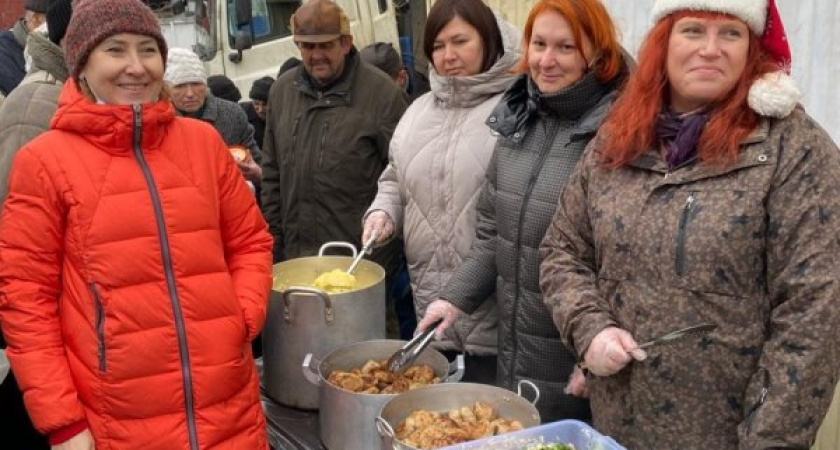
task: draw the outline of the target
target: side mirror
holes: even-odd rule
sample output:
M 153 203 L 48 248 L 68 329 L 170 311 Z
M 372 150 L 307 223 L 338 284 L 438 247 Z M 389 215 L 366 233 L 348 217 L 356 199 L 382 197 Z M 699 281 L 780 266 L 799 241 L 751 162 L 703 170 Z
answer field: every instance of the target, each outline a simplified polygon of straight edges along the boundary
M 245 25 L 250 25 L 252 18 L 252 7 L 251 0 L 236 0 L 234 5 L 235 9 L 236 24 L 240 28 Z
M 229 59 L 236 64 L 242 61 L 242 50 L 250 49 L 253 45 L 253 36 L 251 30 L 252 8 L 251 0 L 235 0 L 234 4 L 237 29 L 234 39 L 234 47 L 237 52 L 229 54 Z
M 253 45 L 253 38 L 249 25 L 238 30 L 234 38 L 234 47 L 237 52 L 232 52 L 229 56 L 229 58 L 232 62 L 237 63 L 241 62 L 243 50 L 250 49 Z

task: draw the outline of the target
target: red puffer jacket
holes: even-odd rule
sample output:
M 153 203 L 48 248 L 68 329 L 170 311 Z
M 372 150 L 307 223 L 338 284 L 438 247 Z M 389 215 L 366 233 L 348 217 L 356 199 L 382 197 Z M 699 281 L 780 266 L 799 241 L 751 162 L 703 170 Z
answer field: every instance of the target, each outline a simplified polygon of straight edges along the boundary
M 14 163 L 0 228 L 0 321 L 9 346 L 8 354 L 34 424 L 43 433 L 53 433 L 88 422 L 98 449 L 267 449 L 265 420 L 260 406 L 258 380 L 249 344 L 263 325 L 271 277 L 271 238 L 254 200 L 222 140 L 211 126 L 191 119 L 175 118 L 169 101 L 139 106 L 94 105 L 83 97 L 72 80 L 66 83 L 50 130 L 23 148 Z

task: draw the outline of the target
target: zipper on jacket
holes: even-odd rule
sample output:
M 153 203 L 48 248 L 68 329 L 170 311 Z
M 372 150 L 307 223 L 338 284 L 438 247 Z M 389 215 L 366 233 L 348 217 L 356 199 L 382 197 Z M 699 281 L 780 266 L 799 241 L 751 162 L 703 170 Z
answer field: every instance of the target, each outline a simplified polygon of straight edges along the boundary
M 173 311 L 178 339 L 186 411 L 189 441 L 191 450 L 199 450 L 195 412 L 191 368 L 188 349 L 186 331 L 174 274 L 167 232 L 160 197 L 152 174 L 141 148 L 142 128 L 142 105 L 133 105 L 134 131 L 133 151 L 143 174 L 150 194 L 154 211 L 161 250 L 161 256 L 171 304 Z
M 678 276 L 683 276 L 685 271 L 685 259 L 687 231 L 687 227 L 691 212 L 695 199 L 695 192 L 690 190 L 689 195 L 683 208 L 678 227 L 677 241 L 675 261 L 675 269 Z
M 557 134 L 557 126 L 552 131 L 550 136 L 546 137 L 544 145 L 540 149 L 540 153 L 536 163 L 532 170 L 525 190 L 520 208 L 517 224 L 516 237 L 514 249 L 514 302 L 511 309 L 512 313 L 511 328 L 510 332 L 513 343 L 513 348 L 512 355 L 508 369 L 509 379 L 504 381 L 507 386 L 513 386 L 516 377 L 514 367 L 518 354 L 518 342 L 515 330 L 519 310 L 518 305 L 520 297 L 520 259 L 522 235 L 524 220 L 528 204 L 537 180 L 545 162 L 550 152 L 551 147 Z
M 323 168 L 323 159 L 329 127 L 329 122 L 330 121 L 326 120 L 323 126 L 322 134 L 321 136 L 319 154 L 318 166 L 319 170 Z
M 105 314 L 100 295 L 94 282 L 89 282 L 89 288 L 93 298 L 95 314 L 95 330 L 97 338 L 97 352 L 100 372 L 106 372 L 107 366 L 105 336 L 104 327 L 105 329 Z
M 755 416 L 760 408 L 766 400 L 769 390 L 768 386 L 769 382 L 769 375 L 765 368 L 763 370 L 763 385 L 758 398 L 756 402 L 750 409 L 747 414 L 745 426 L 745 433 L 748 434 L 750 433 Z
M 295 158 L 295 150 L 298 133 L 299 126 L 302 115 L 302 113 L 296 116 L 293 123 L 292 132 L 292 142 L 290 154 L 291 164 L 294 164 Z

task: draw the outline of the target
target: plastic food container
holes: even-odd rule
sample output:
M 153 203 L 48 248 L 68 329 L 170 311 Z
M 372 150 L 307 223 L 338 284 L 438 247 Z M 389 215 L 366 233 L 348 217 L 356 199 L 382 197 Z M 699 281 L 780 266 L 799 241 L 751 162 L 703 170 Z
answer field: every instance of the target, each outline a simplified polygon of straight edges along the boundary
M 562 420 L 551 423 L 529 428 L 506 434 L 446 447 L 439 450 L 464 450 L 471 449 L 494 450 L 527 450 L 531 447 L 540 444 L 569 443 L 574 445 L 576 450 L 627 450 L 611 438 L 603 435 L 585 423 L 577 420 Z

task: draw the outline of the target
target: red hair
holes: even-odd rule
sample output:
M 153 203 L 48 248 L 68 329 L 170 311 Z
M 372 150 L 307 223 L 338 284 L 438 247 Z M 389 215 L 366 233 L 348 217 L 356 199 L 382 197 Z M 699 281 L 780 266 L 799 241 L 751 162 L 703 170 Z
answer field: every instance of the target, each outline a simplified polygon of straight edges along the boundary
M 517 68 L 519 72 L 527 73 L 529 69 L 527 56 L 535 19 L 540 14 L 547 11 L 554 11 L 563 16 L 569 24 L 578 50 L 586 63 L 590 64 L 583 52 L 582 43 L 583 35 L 587 36 L 591 42 L 596 56 L 593 69 L 596 73 L 596 78 L 603 83 L 614 79 L 621 71 L 624 63 L 621 46 L 618 39 L 615 27 L 609 14 L 601 2 L 597 0 L 539 0 L 530 11 L 525 26 L 522 47 L 524 55 Z
M 706 18 L 735 18 L 726 14 L 691 11 L 683 11 L 666 16 L 653 27 L 640 49 L 637 68 L 631 75 L 621 95 L 612 108 L 603 126 L 605 134 L 602 156 L 602 161 L 607 168 L 618 168 L 640 157 L 649 149 L 658 145 L 654 132 L 659 113 L 668 100 L 669 93 L 666 69 L 667 51 L 673 25 L 680 19 L 687 16 Z M 747 98 L 750 87 L 756 79 L 767 73 L 777 71 L 778 67 L 762 49 L 760 38 L 751 31 L 746 65 L 740 79 L 734 88 L 713 104 L 709 120 L 698 141 L 698 156 L 701 161 L 726 164 L 737 160 L 740 144 L 757 126 L 760 117 L 748 107 Z

